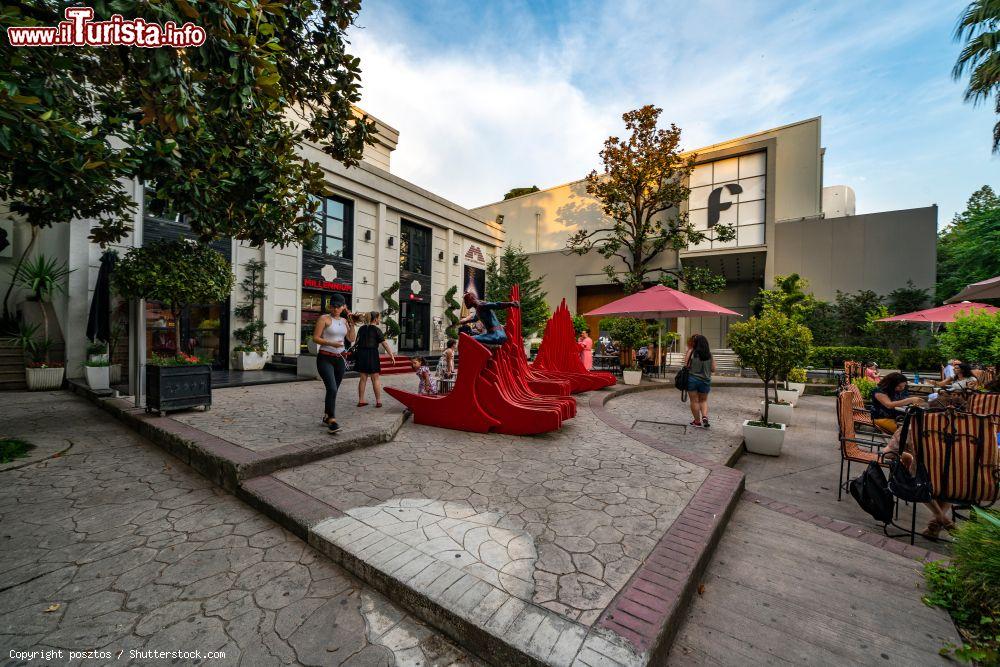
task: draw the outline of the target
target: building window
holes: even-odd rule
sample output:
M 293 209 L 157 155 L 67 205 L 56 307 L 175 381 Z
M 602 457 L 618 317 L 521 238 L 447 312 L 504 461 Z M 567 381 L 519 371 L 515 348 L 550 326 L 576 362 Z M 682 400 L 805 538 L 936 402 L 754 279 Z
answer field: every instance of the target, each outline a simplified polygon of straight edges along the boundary
M 353 223 L 353 202 L 337 197 L 319 197 L 320 205 L 316 213 L 315 234 L 309 249 L 322 254 L 350 259 L 352 255 Z
M 430 275 L 430 271 L 432 243 L 431 233 L 429 229 L 415 225 L 405 220 L 401 224 L 400 247 L 400 270 L 425 275 Z
M 698 244 L 690 246 L 689 250 L 702 250 L 764 245 L 765 240 L 766 182 L 766 152 L 760 151 L 740 156 L 701 164 L 695 167 L 690 176 L 689 219 L 696 230 L 705 232 L 711 237 L 711 228 L 718 224 L 732 225 L 736 231 L 736 238 L 727 242 L 714 241 L 709 238 Z

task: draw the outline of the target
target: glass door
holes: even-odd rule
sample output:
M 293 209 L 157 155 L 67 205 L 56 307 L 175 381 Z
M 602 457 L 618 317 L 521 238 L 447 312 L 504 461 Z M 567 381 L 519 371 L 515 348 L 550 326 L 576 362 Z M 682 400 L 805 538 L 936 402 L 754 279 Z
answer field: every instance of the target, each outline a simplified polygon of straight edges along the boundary
M 399 348 L 401 352 L 429 351 L 428 343 L 430 327 L 430 304 L 405 300 L 401 305 Z

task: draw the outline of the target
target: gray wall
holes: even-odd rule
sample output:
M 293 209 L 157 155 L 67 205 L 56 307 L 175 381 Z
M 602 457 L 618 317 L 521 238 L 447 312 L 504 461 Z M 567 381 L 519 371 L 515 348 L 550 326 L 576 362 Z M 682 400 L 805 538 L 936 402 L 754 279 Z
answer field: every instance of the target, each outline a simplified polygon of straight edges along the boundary
M 937 206 L 834 218 L 780 222 L 775 225 L 775 275 L 797 273 L 809 281 L 811 291 L 818 299 L 830 301 L 835 298 L 837 289 L 848 293 L 867 288 L 881 295 L 904 286 L 909 278 L 918 287 L 933 289 L 936 278 Z

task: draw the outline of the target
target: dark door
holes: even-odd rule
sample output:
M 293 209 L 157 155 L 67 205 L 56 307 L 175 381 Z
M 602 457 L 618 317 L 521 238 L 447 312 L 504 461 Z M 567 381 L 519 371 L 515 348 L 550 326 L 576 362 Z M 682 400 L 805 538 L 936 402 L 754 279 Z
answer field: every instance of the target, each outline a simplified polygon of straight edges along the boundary
M 401 352 L 429 351 L 430 317 L 430 304 L 405 300 L 401 305 L 401 313 L 400 322 L 401 332 L 399 340 L 399 348 Z

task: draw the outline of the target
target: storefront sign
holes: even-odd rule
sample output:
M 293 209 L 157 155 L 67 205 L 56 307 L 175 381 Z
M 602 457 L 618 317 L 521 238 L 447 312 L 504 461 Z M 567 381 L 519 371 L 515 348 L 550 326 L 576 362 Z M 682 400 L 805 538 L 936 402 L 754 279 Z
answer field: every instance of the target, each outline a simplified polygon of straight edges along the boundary
M 325 280 L 321 280 L 308 278 L 304 278 L 302 284 L 304 288 L 316 289 L 343 292 L 347 292 L 349 293 L 353 291 L 352 285 L 343 283 L 336 283 Z
M 764 150 L 700 164 L 692 171 L 690 178 L 689 218 L 695 229 L 706 234 L 706 240 L 691 246 L 689 250 L 700 250 L 759 246 L 765 244 L 765 222 L 767 189 L 767 155 Z M 729 241 L 715 241 L 712 231 L 718 225 L 733 226 L 737 237 Z

